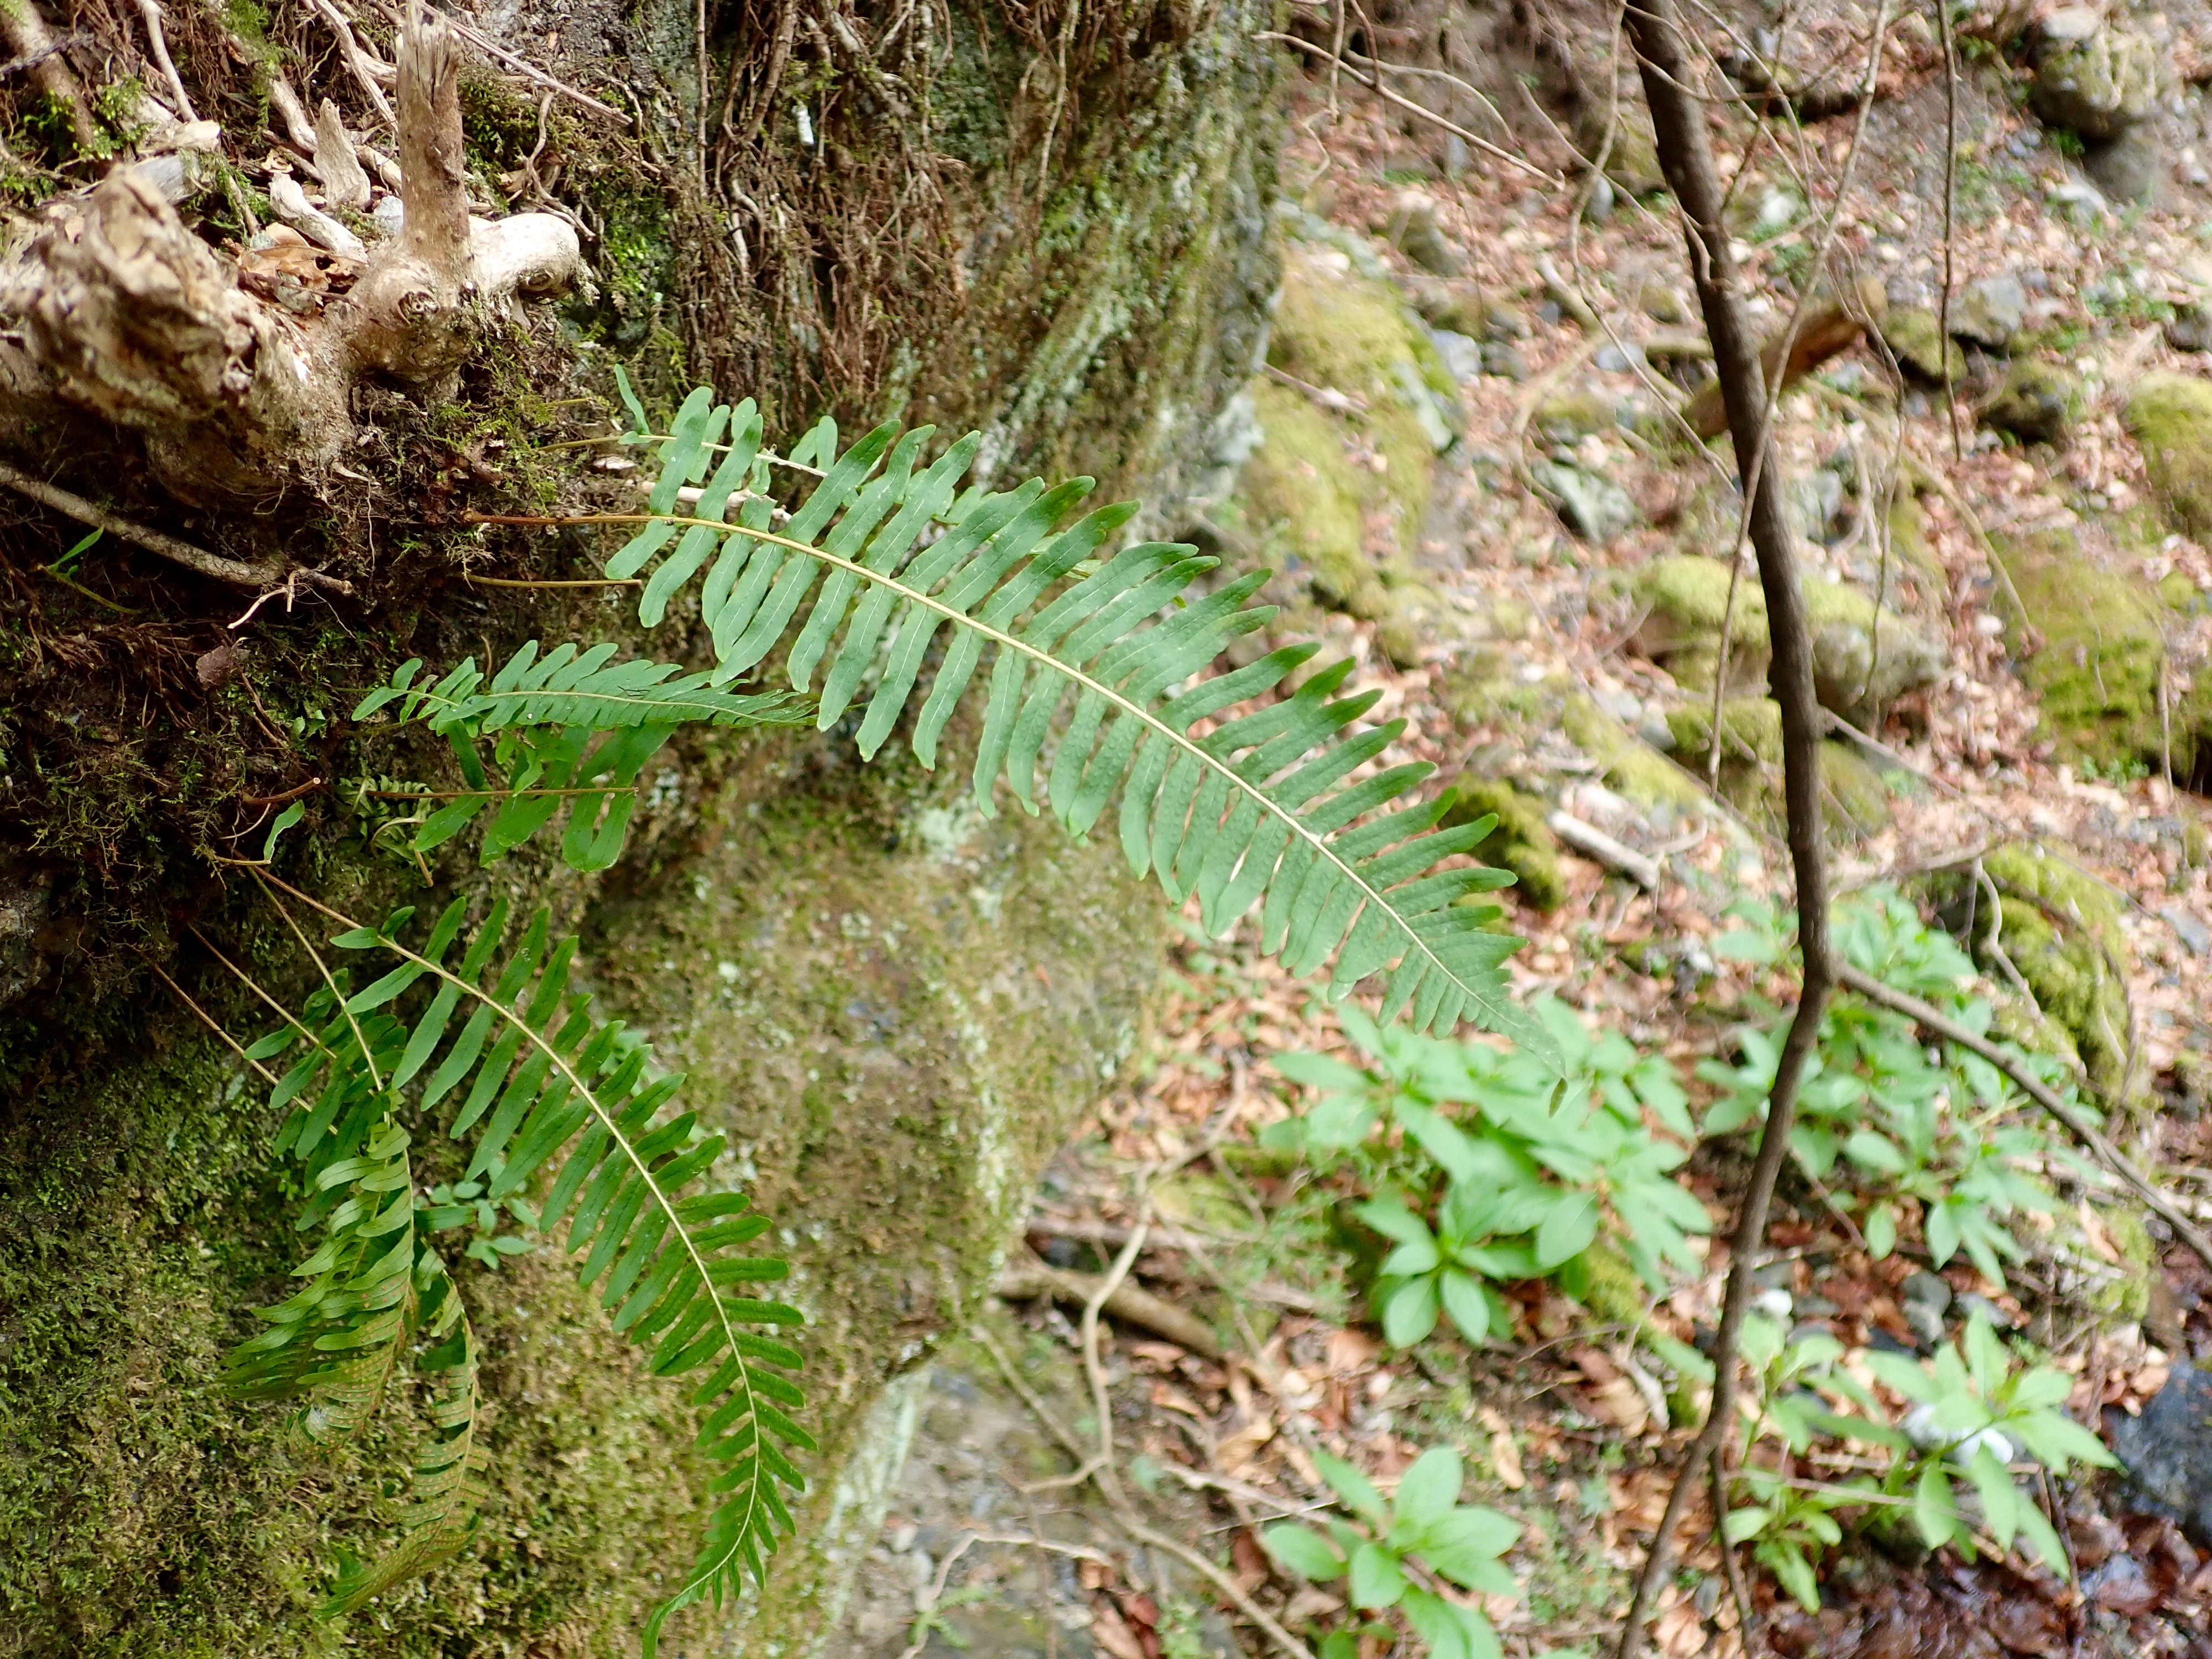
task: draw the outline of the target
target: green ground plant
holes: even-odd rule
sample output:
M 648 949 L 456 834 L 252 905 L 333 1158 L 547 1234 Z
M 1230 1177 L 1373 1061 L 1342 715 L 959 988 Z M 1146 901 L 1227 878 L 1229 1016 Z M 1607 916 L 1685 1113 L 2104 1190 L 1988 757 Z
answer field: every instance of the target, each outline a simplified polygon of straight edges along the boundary
M 1905 1529 L 1928 1550 L 1950 1546 L 1970 1560 L 1988 1544 L 2002 1553 L 2019 1539 L 2061 1576 L 2070 1576 L 2068 1553 L 2026 1478 L 2039 1468 L 2060 1477 L 2075 1467 L 2110 1468 L 2116 1462 L 2094 1434 L 2063 1414 L 2073 1377 L 2008 1346 L 1986 1319 L 1976 1314 L 1959 1340 L 1938 1348 L 1931 1360 L 1875 1351 L 1862 1356 L 1863 1376 L 1846 1368 L 1842 1345 L 1823 1332 L 1789 1342 L 1777 1322 L 1755 1315 L 1747 1323 L 1743 1352 L 1761 1385 L 1741 1398 L 1725 1535 L 1731 1543 L 1751 1543 L 1754 1556 L 1808 1612 L 1819 1609 L 1817 1565 L 1854 1528 Z M 1822 1449 L 1886 1455 L 1880 1475 L 1845 1474 L 1832 1480 L 1807 1478 Z
M 1855 1218 L 1874 1257 L 1882 1260 L 1896 1248 L 1901 1228 L 1915 1223 L 1937 1268 L 1962 1253 L 1988 1278 L 2002 1285 L 2004 1263 L 2024 1254 L 2011 1224 L 2022 1212 L 2050 1212 L 2055 1200 L 2034 1169 L 2069 1155 L 2024 1115 L 2025 1096 L 1996 1066 L 1954 1045 L 1926 1045 L 1905 1017 L 1844 992 L 1832 1000 L 1804 1077 L 1790 1151 L 1799 1170 L 1814 1182 L 1836 1184 L 1835 1207 Z M 1893 891 L 1871 890 L 1838 907 L 1834 923 L 1838 947 L 1856 967 L 1929 1002 L 1978 1034 L 1988 1034 L 1996 1014 L 1990 1001 L 1970 993 L 1974 965 L 1948 935 L 1923 923 L 1911 905 Z M 1721 1091 L 1704 1119 L 1706 1135 L 1729 1134 L 1762 1118 L 1786 1022 L 1766 1015 L 1741 1031 L 1738 1060 L 1702 1061 L 1697 1073 Z M 1788 952 L 1784 919 L 1763 903 L 1735 907 L 1740 927 L 1713 941 L 1715 953 L 1762 964 L 1779 963 Z M 2015 1057 L 2063 1094 L 2072 1086 L 2058 1063 L 2015 1049 Z
M 1346 1033 L 1370 1062 L 1364 1068 L 1319 1054 L 1281 1054 L 1273 1062 L 1282 1074 L 1316 1093 L 1307 1111 L 1263 1131 L 1262 1143 L 1299 1153 L 1322 1168 L 1346 1162 L 1370 1197 L 1353 1213 L 1396 1246 L 1379 1267 L 1374 1297 L 1386 1337 L 1401 1347 L 1425 1340 L 1445 1315 L 1470 1342 L 1511 1328 L 1497 1285 L 1552 1276 L 1572 1296 L 1588 1291 L 1591 1248 L 1601 1240 L 1627 1259 L 1654 1291 L 1667 1283 L 1668 1266 L 1693 1273 L 1698 1262 L 1688 1240 L 1711 1227 L 1705 1207 L 1672 1177 L 1693 1131 L 1680 1081 L 1663 1057 L 1641 1056 L 1617 1033 L 1590 1034 L 1565 1005 L 1545 997 L 1532 1006 L 1562 1060 L 1558 1069 L 1511 1046 L 1439 1038 L 1378 1024 L 1349 1005 L 1339 1012 Z
M 1392 1245 L 1374 1273 L 1373 1309 L 1387 1340 L 1401 1347 L 1428 1340 L 1446 1317 L 1472 1343 L 1510 1334 L 1500 1285 L 1542 1277 L 1586 1299 L 1595 1249 L 1619 1251 L 1655 1292 L 1702 1265 L 1690 1242 L 1711 1225 L 1703 1205 L 1673 1176 L 1696 1137 L 1682 1082 L 1663 1056 L 1642 1055 L 1618 1033 L 1590 1034 L 1566 1006 L 1547 997 L 1532 1005 L 1562 1061 L 1555 1071 L 1494 1040 L 1451 1041 L 1381 1026 L 1349 1005 L 1338 1018 L 1364 1065 L 1312 1053 L 1276 1057 L 1277 1071 L 1308 1092 L 1305 1110 L 1263 1131 L 1264 1142 L 1346 1180 L 1352 1215 Z M 1754 1313 L 1740 1350 L 1756 1384 L 1739 1395 L 1740 1422 L 1729 1446 L 1728 1533 L 1807 1608 L 1818 1608 L 1820 1565 L 1854 1533 L 1876 1532 L 1972 1554 L 2021 1540 L 2063 1571 L 2064 1553 L 2023 1475 L 2112 1462 L 2097 1437 L 2063 1414 L 2072 1378 L 2004 1342 L 1979 1314 L 1930 1360 L 1870 1350 L 1852 1355 L 1825 1331 L 1789 1339 L 1783 1325 Z M 1883 1258 L 1916 1222 L 1936 1266 L 1963 1255 L 1994 1283 L 2022 1252 L 2011 1221 L 2054 1203 L 2036 1170 L 2063 1153 L 2021 1117 L 2027 1103 L 2004 1073 L 1972 1053 L 1923 1044 L 1907 1020 L 1861 997 L 1835 998 L 1806 1073 L 1791 1151 L 1798 1168 Z M 1961 950 L 1893 890 L 1868 890 L 1836 907 L 1835 939 L 1851 963 L 1984 1033 L 1996 1017 Z M 1703 1125 L 1706 1135 L 1729 1135 L 1761 1118 L 1782 1032 L 1771 1006 L 1754 1000 L 1735 1062 L 1706 1060 L 1698 1074 L 1719 1090 Z M 1768 904 L 1734 906 L 1735 927 L 1711 941 L 1714 955 L 1786 971 L 1790 919 Z M 1349 1543 L 1322 1559 L 1319 1540 L 1280 1542 L 1269 1534 L 1277 1558 L 1312 1579 L 1346 1573 Z M 1640 1339 L 1689 1386 L 1711 1383 L 1711 1364 L 1696 1351 L 1648 1327 Z M 2056 1089 L 2069 1087 L 2057 1062 L 2020 1057 Z
M 1277 1561 L 1297 1576 L 1321 1584 L 1343 1581 L 1350 1605 L 1365 1614 L 1400 1613 L 1436 1659 L 1498 1659 L 1502 1651 L 1490 1622 L 1477 1607 L 1439 1593 L 1439 1579 L 1471 1592 L 1516 1595 L 1516 1582 L 1498 1559 L 1521 1534 L 1520 1525 L 1490 1509 L 1458 1504 L 1464 1473 L 1458 1452 L 1442 1445 L 1427 1450 L 1406 1469 L 1389 1501 L 1353 1466 L 1323 1452 L 1315 1458 L 1322 1477 L 1352 1519 L 1328 1521 L 1322 1528 L 1282 1522 L 1266 1528 L 1262 1541 Z M 1393 1626 L 1379 1620 L 1329 1632 L 1321 1649 L 1322 1659 L 1354 1659 L 1362 1634 L 1394 1635 Z

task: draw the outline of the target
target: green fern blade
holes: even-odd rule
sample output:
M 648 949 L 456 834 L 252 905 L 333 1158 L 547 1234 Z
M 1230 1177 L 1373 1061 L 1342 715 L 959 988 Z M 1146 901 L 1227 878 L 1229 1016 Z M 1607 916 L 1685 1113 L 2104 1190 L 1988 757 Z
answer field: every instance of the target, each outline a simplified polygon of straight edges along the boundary
M 911 705 L 923 662 L 941 640 L 945 660 L 915 718 L 914 753 L 932 766 L 953 709 L 993 648 L 973 788 L 979 810 L 990 811 L 1001 777 L 1015 800 L 1034 811 L 1041 796 L 1076 833 L 1088 833 L 1120 792 L 1121 841 L 1133 869 L 1152 873 L 1174 898 L 1195 890 L 1208 925 L 1225 927 L 1258 905 L 1263 934 L 1278 934 L 1307 968 L 1334 963 L 1334 990 L 1382 975 L 1387 996 L 1440 1020 L 1502 1006 L 1504 986 L 1492 951 L 1461 951 L 1456 931 L 1425 927 L 1404 865 L 1451 855 L 1444 842 L 1420 842 L 1425 822 L 1364 823 L 1427 775 L 1425 768 L 1389 767 L 1374 780 L 1353 775 L 1395 741 L 1399 728 L 1347 732 L 1372 698 L 1335 698 L 1341 678 L 1291 698 L 1289 715 L 1249 710 L 1203 740 L 1184 736 L 1193 722 L 1234 705 L 1215 688 L 1246 671 L 1203 678 L 1228 641 L 1267 622 L 1250 599 L 1259 576 L 1192 598 L 1188 589 L 1210 562 L 1167 545 L 1133 547 L 1085 565 L 1127 519 L 1126 505 L 1098 508 L 1055 534 L 1051 528 L 1088 489 L 1087 481 L 1029 491 L 1026 501 L 961 496 L 946 533 L 904 564 L 906 512 L 920 486 L 892 477 L 920 448 L 909 434 L 884 476 L 868 482 L 893 441 L 881 428 L 830 465 L 830 473 L 779 534 L 753 526 L 738 533 L 775 551 L 775 576 L 720 672 L 758 661 L 793 627 L 794 684 L 823 683 L 823 723 L 842 719 L 872 671 L 881 676 L 860 726 L 862 751 L 873 754 Z M 1270 689 L 1305 657 L 1268 653 L 1250 695 Z
M 1035 557 L 994 577 L 974 616 L 986 629 L 1007 629 L 1047 592 L 1094 554 L 1105 539 L 1134 514 L 1138 504 L 1126 501 L 1095 508 L 1052 539 Z M 964 573 L 953 594 L 972 586 L 987 572 L 1006 566 L 1016 544 L 994 543 L 975 572 Z M 1040 501 L 1040 508 L 1050 503 L 1054 492 L 1049 492 Z
M 799 1323 L 797 1311 L 774 1301 L 724 1294 L 718 1285 L 753 1285 L 787 1271 L 781 1260 L 729 1253 L 766 1224 L 733 1195 L 681 1195 L 684 1186 L 704 1175 L 724 1149 L 720 1136 L 701 1135 L 692 1114 L 653 1121 L 680 1079 L 641 1082 L 642 1051 L 612 1027 L 596 1027 L 565 991 L 574 941 L 548 942 L 541 912 L 488 990 L 489 958 L 471 950 L 481 976 L 472 983 L 384 934 L 386 947 L 493 1011 L 506 1027 L 467 1080 L 470 1102 L 497 1097 L 471 1167 L 494 1164 L 505 1144 L 540 1168 L 568 1137 L 575 1143 L 555 1178 L 544 1222 L 550 1232 L 569 1202 L 568 1250 L 585 1253 L 576 1273 L 632 1339 L 649 1345 L 654 1369 L 681 1372 L 725 1357 L 701 1401 L 795 1446 L 810 1443 L 786 1411 L 800 1400 L 796 1389 L 780 1381 L 764 1394 L 757 1384 L 761 1366 L 796 1359 L 788 1349 L 741 1337 L 741 1327 Z M 756 1446 L 753 1474 L 729 1486 L 715 1523 L 733 1559 L 757 1564 L 789 1516 L 775 1487 L 800 1484 L 797 1470 L 779 1453 Z M 412 1258 L 412 1194 L 403 1177 L 391 1195 L 400 1218 L 389 1249 L 321 1299 L 319 1310 L 384 1300 L 387 1268 L 398 1267 L 401 1291 L 411 1285 L 404 1264 Z M 358 1379 L 337 1404 L 372 1408 L 376 1386 L 356 1353 L 323 1355 L 326 1382 Z M 370 1147 L 330 1161 L 325 1171 L 374 1188 L 386 1177 L 365 1165 L 405 1139 L 386 1131 Z M 412 1034 L 387 1018 L 367 1041 L 397 1051 Z M 406 1322 L 409 1304 L 398 1299 L 374 1315 Z M 453 1460 L 430 1472 L 441 1480 Z
M 1171 866 L 1173 888 L 1185 895 L 1194 892 L 1200 872 L 1212 853 L 1223 830 L 1223 814 L 1231 799 L 1234 776 L 1227 769 L 1206 769 L 1182 836 L 1175 848 Z M 1240 800 L 1264 799 L 1264 796 L 1242 795 Z
M 472 1540 L 478 1515 L 488 1498 L 485 1451 L 477 1433 L 481 1411 L 479 1384 L 480 1355 L 465 1322 L 459 1334 L 459 1354 L 442 1367 L 447 1380 L 429 1413 L 438 1432 L 417 1461 L 410 1501 L 399 1516 L 402 1540 L 380 1559 L 344 1573 L 319 1611 L 325 1618 L 351 1613 L 403 1583 L 429 1571 L 459 1554 Z
M 1118 827 L 1124 856 L 1133 877 L 1142 878 L 1152 868 L 1152 817 L 1158 808 L 1158 795 L 1170 765 L 1179 754 L 1171 736 L 1150 728 L 1145 730 L 1122 787 Z

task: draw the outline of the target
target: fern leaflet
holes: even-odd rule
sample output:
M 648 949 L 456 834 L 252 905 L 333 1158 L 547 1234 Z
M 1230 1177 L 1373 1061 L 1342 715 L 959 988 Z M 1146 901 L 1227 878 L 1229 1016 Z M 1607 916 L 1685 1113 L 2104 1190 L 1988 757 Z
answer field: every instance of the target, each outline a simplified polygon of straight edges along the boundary
M 541 657 L 531 641 L 488 680 L 471 658 L 434 684 L 416 684 L 421 660 L 410 659 L 357 705 L 353 718 L 362 720 L 394 703 L 399 723 L 420 721 L 449 742 L 470 789 L 425 817 L 411 838 L 412 851 L 425 853 L 448 841 L 495 801 L 501 805 L 486 829 L 481 855 L 486 863 L 528 840 L 547 823 L 565 799 L 573 804 L 562 848 L 568 864 L 586 872 L 609 867 L 618 858 L 635 807 L 639 772 L 680 725 L 695 721 L 732 726 L 801 723 L 810 711 L 806 701 L 785 692 L 735 694 L 710 684 L 708 673 L 682 674 L 672 665 L 642 661 L 612 662 L 616 647 L 605 643 L 583 651 L 566 643 Z M 481 747 L 487 738 L 494 742 L 489 763 Z

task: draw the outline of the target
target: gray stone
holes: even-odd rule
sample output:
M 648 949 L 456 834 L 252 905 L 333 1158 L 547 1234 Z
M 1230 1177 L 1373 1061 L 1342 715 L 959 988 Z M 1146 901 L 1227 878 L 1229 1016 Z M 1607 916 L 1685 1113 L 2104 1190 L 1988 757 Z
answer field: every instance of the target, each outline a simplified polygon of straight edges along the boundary
M 1462 381 L 1478 377 L 1484 372 L 1485 351 L 1480 343 L 1463 333 L 1447 329 L 1431 329 L 1431 337 L 1448 371 L 1455 380 Z
M 1953 1299 L 1953 1291 L 1948 1283 L 1939 1275 L 1923 1270 L 1911 1274 L 1905 1281 L 1899 1292 L 1905 1304 L 1930 1307 L 1939 1314 L 1948 1309 Z
M 2008 348 L 2023 325 L 2027 298 L 2024 285 L 2017 274 L 2008 271 L 1972 282 L 1954 298 L 1948 320 L 1952 335 L 1999 352 Z
M 2184 906 L 2178 904 L 2170 904 L 2160 908 L 2159 915 L 2166 921 L 2186 948 L 2197 956 L 2212 955 L 2212 929 Z
M 1449 278 L 1462 275 L 1462 261 L 1438 227 L 1434 204 L 1419 197 L 1403 198 L 1391 218 L 1389 234 L 1390 241 L 1414 264 L 1436 276 Z
M 2202 1542 L 2212 1537 L 2212 1376 L 2185 1361 L 2175 1362 L 2165 1384 L 2135 1418 L 2114 1412 L 2109 1416 L 2107 1428 L 2112 1447 L 2124 1468 L 2136 1495 L 2147 1508 L 2181 1523 Z
M 2160 154 L 2142 131 L 2131 131 L 2108 143 L 2091 144 L 2083 160 L 2084 169 L 2109 200 L 2124 205 L 2148 204 L 2156 198 L 2165 164 Z
M 1632 500 L 1614 482 L 1578 466 L 1546 460 L 1533 466 L 1530 474 L 1540 489 L 1549 494 L 1562 520 L 1579 537 L 1597 545 L 1609 543 L 1634 526 L 1642 517 Z
M 1518 348 L 1508 343 L 1492 343 L 1482 348 L 1482 366 L 1484 373 L 1517 382 L 1524 382 L 1529 378 L 1530 369 Z
M 2145 34 L 2102 18 L 2088 6 L 2069 6 L 2041 21 L 2030 52 L 2037 76 L 2031 88 L 2031 102 L 2044 120 L 2093 142 L 2110 142 L 2147 118 L 2156 107 L 2160 80 L 2158 47 Z
M 2201 303 L 2191 302 L 2179 307 L 2174 318 L 2166 322 L 2164 331 L 2166 343 L 2175 350 L 2187 352 L 2212 351 L 2212 309 Z

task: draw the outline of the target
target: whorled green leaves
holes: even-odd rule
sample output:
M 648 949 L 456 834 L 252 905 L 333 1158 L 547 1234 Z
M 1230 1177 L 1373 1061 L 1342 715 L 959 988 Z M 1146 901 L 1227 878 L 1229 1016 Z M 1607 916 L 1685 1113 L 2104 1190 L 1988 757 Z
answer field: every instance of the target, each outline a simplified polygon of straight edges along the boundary
M 484 1454 L 476 1437 L 477 1368 L 474 1342 L 431 1235 L 477 1212 L 416 1195 L 402 1120 L 449 1117 L 452 1137 L 473 1141 L 466 1174 L 489 1206 L 513 1198 L 541 1176 L 550 1182 L 538 1224 L 547 1243 L 569 1255 L 617 1329 L 649 1350 L 651 1371 L 692 1378 L 702 1452 L 716 1468 L 707 1537 L 690 1573 L 647 1628 L 647 1652 L 667 1613 L 690 1601 L 733 1593 L 793 1523 L 782 1492 L 805 1484 L 783 1449 L 813 1443 L 789 1415 L 803 1397 L 782 1373 L 801 1364 L 798 1352 L 759 1331 L 800 1323 L 797 1311 L 749 1292 L 787 1271 L 781 1260 L 744 1253 L 769 1224 L 742 1196 L 707 1184 L 725 1140 L 669 1108 L 682 1077 L 654 1074 L 649 1046 L 618 1022 L 597 1022 L 570 981 L 577 940 L 552 939 L 542 910 L 509 947 L 504 898 L 464 941 L 464 901 L 447 907 L 419 950 L 403 941 L 411 911 L 337 936 L 338 949 L 398 957 L 397 964 L 356 993 L 336 973 L 293 1024 L 250 1051 L 264 1060 L 305 1043 L 305 1053 L 277 1084 L 272 1103 L 291 1108 L 276 1144 L 303 1163 L 309 1194 L 299 1225 L 325 1231 L 322 1244 L 295 1272 L 308 1285 L 262 1316 L 270 1327 L 233 1355 L 233 1385 L 252 1397 L 305 1397 L 307 1427 L 321 1438 L 356 1433 L 375 1411 L 417 1339 L 436 1340 L 411 1369 L 441 1379 L 411 1501 L 397 1515 L 402 1541 L 378 1563 L 347 1565 L 328 1608 L 343 1612 L 465 1546 L 481 1498 Z

